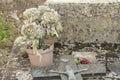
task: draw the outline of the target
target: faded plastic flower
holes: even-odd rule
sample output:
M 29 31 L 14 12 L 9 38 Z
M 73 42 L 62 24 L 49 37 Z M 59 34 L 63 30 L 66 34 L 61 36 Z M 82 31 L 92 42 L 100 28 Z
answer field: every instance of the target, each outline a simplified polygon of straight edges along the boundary
M 42 19 L 41 24 L 46 24 L 55 23 L 59 21 L 59 16 L 57 15 L 53 12 L 44 12 L 44 13 L 41 17 L 41 21 Z
M 39 17 L 39 13 L 40 13 L 38 9 L 36 8 L 28 8 L 30 9 L 26 9 L 23 13 L 23 17 L 25 20 L 29 20 L 33 21 Z
M 61 32 L 62 32 L 63 28 L 60 22 L 59 22 L 55 24 L 55 28 L 58 33 Z
M 38 26 L 36 23 L 29 23 L 24 25 L 23 25 L 21 30 L 21 34 L 24 36 L 31 38 L 33 38 L 35 35 L 36 30 Z
M 83 63 L 81 64 L 86 64 L 90 63 L 90 60 L 86 58 L 82 58 L 79 57 L 75 58 L 75 60 L 76 64 Z
M 90 63 L 90 60 L 86 58 L 81 58 L 80 61 L 81 63 L 86 64 Z
M 46 32 L 45 31 L 45 27 L 44 29 L 42 25 L 38 25 L 38 26 L 35 33 L 36 38 L 43 38 L 45 36 Z
M 59 33 L 62 31 L 62 27 L 60 21 L 60 15 L 53 9 L 51 9 L 47 6 L 40 6 L 37 8 L 32 8 L 26 9 L 23 13 L 23 25 L 21 29 L 21 34 L 24 36 L 19 38 L 15 41 L 15 43 L 19 43 L 23 41 L 24 41 L 29 45 L 30 43 L 30 47 L 32 43 L 33 52 L 40 57 L 40 62 L 42 58 L 41 54 L 39 54 L 38 49 L 38 48 L 42 48 L 42 44 L 43 44 L 45 38 L 54 37 L 59 37 Z M 17 14 L 14 14 L 13 17 L 15 17 L 17 20 L 16 15 Z
M 39 6 L 38 9 L 39 12 L 40 10 L 40 16 L 44 14 L 43 13 L 47 11 L 51 11 L 51 9 L 47 6 L 41 5 L 43 6 Z
M 59 37 L 59 36 L 54 26 L 53 28 L 52 26 L 51 31 L 51 36 L 54 36 Z
M 20 42 L 25 42 L 26 41 L 26 37 L 21 36 L 17 38 L 14 42 L 15 45 L 18 44 L 22 43 Z

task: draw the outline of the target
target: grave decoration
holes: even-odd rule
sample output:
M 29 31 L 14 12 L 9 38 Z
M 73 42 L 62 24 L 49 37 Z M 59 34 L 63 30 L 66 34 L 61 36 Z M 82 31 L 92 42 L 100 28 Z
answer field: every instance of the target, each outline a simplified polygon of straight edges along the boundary
M 57 36 L 58 38 L 61 31 L 62 31 L 62 27 L 60 21 L 60 15 L 53 9 L 51 9 L 47 6 L 40 6 L 37 8 L 32 8 L 26 9 L 23 13 L 21 22 L 22 22 L 21 32 L 22 36 L 18 37 L 15 41 L 14 43 L 17 44 L 23 43 L 23 42 L 27 44 L 27 48 L 26 51 L 28 54 L 31 64 L 35 66 L 47 66 L 52 64 L 53 62 L 53 54 L 54 44 L 54 40 Z

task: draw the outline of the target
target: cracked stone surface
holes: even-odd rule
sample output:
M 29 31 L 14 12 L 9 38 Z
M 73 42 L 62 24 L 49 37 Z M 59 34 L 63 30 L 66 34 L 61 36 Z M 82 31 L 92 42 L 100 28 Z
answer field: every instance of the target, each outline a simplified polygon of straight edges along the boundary
M 5 11 L 18 10 L 22 10 L 32 7 L 37 7 L 35 6 L 39 5 L 43 4 L 46 0 L 34 0 L 36 1 L 32 0 L 0 0 L 0 10 Z
M 14 57 L 13 55 L 10 59 L 10 61 L 8 61 L 8 66 L 7 64 L 6 72 L 3 72 L 6 74 L 3 75 L 4 79 L 2 80 L 12 80 L 17 79 L 16 74 L 19 72 L 29 72 L 30 71 L 30 67 L 29 60 L 28 59 L 24 59 L 19 57 Z M 17 76 L 19 77 L 18 74 Z M 20 80 L 21 80 L 21 79 L 20 78 Z

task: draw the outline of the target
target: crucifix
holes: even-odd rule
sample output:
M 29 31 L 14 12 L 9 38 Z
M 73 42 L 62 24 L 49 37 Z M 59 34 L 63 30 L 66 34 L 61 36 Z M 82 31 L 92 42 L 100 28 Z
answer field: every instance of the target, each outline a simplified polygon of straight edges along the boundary
M 75 74 L 80 73 L 80 72 L 88 70 L 86 67 L 86 69 L 78 70 L 74 70 L 68 65 L 66 65 L 65 70 L 67 71 L 63 72 L 51 70 L 48 71 L 52 73 L 62 74 L 68 76 L 68 80 L 77 80 Z M 81 79 L 78 80 L 83 80 L 81 75 Z

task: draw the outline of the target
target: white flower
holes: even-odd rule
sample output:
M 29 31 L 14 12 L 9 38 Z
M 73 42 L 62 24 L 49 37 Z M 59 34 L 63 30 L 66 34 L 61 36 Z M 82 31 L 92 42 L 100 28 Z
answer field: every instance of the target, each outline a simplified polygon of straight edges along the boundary
M 18 21 L 20 21 L 19 17 L 17 15 L 17 11 L 13 11 L 15 12 L 11 12 L 10 15 L 11 17 Z
M 42 22 L 40 23 L 45 24 L 54 23 L 58 21 L 59 19 L 58 15 L 57 15 L 53 12 L 44 12 L 44 13 L 41 17 Z
M 26 20 L 32 20 L 33 21 L 38 18 L 40 13 L 38 9 L 36 8 L 28 8 L 30 9 L 26 9 L 23 13 L 23 18 Z
M 38 8 L 34 8 L 26 9 L 23 13 L 23 17 L 25 17 L 24 24 L 26 25 L 23 25 L 21 33 L 25 36 L 29 37 L 42 38 L 47 34 L 47 35 L 52 36 L 57 36 L 58 38 L 58 33 L 62 31 L 62 27 L 60 21 L 60 15 L 53 9 L 51 9 L 47 6 L 39 6 Z
M 22 42 L 25 42 L 26 41 L 26 37 L 22 36 L 18 37 L 14 42 L 14 45 L 19 44 Z
M 52 26 L 51 31 L 51 36 L 54 36 L 59 37 L 59 36 L 54 26 L 53 28 Z
M 44 29 L 42 25 L 39 25 L 36 30 L 36 37 L 39 38 L 43 38 L 45 35 L 45 27 Z
M 31 38 L 33 38 L 35 35 L 36 30 L 38 26 L 38 25 L 35 24 L 37 23 L 29 23 L 24 25 L 23 25 L 21 30 L 21 34 L 24 36 Z
M 60 22 L 59 22 L 55 25 L 57 32 L 62 32 L 63 28 Z

